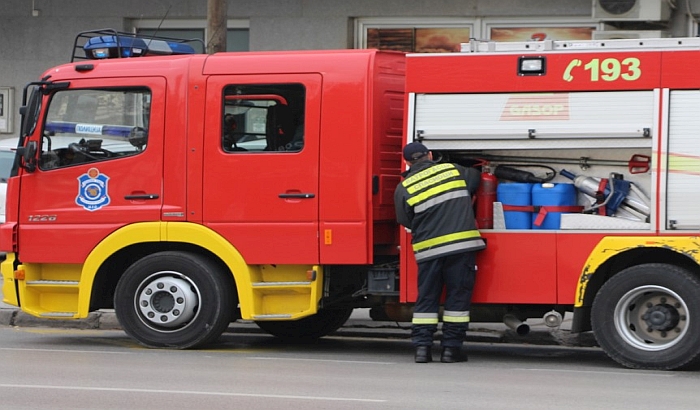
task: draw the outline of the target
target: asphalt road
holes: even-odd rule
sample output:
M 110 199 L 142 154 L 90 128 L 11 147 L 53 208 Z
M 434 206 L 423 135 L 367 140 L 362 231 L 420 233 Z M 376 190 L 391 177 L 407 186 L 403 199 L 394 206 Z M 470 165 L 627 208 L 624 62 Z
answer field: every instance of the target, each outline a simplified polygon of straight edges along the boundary
M 697 391 L 700 372 L 655 372 L 622 369 L 612 362 L 597 348 L 572 348 L 559 346 L 492 343 L 469 343 L 469 363 L 443 364 L 413 364 L 411 343 L 404 339 L 336 336 L 325 338 L 315 344 L 290 344 L 262 334 L 226 332 L 211 349 L 182 351 L 143 349 L 120 331 L 8 327 L 0 327 L 0 410 L 37 409 L 170 409 L 332 409 L 587 409 L 696 409 L 699 402 Z

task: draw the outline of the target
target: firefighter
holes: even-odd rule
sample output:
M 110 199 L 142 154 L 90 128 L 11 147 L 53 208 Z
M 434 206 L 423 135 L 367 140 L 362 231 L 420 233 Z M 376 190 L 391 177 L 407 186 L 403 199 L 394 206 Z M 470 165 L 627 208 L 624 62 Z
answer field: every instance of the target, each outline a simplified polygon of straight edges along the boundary
M 412 319 L 412 342 L 415 347 L 415 363 L 426 363 L 432 361 L 433 334 L 437 331 L 440 300 L 444 286 L 446 294 L 442 319 L 441 362 L 450 363 L 468 360 L 462 349 L 470 318 L 469 313 L 476 270 L 475 258 L 476 252 L 486 247 L 477 229 L 472 206 L 471 197 L 478 187 L 480 175 L 477 170 L 450 163 L 439 163 L 433 160 L 432 154 L 422 143 L 412 142 L 404 147 L 403 156 L 410 168 L 403 175 L 405 179 L 397 186 L 394 196 L 397 221 L 412 233 L 412 245 L 418 268 L 418 295 Z

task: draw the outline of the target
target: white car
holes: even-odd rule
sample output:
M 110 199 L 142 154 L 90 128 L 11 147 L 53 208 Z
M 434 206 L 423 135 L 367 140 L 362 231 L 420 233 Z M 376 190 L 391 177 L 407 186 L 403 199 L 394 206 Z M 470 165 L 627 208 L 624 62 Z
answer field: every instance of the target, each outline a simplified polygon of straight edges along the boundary
M 10 138 L 6 138 L 0 139 L 0 223 L 5 223 L 6 198 L 7 182 L 10 175 L 15 155 L 18 140 L 14 137 Z

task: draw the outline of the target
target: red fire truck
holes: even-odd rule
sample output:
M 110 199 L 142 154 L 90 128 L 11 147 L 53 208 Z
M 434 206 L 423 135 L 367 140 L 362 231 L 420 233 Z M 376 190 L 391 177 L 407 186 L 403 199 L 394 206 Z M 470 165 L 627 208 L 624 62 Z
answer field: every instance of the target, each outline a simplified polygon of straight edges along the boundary
M 657 369 L 680 369 L 700 362 L 700 270 L 697 239 L 700 217 L 696 211 L 699 147 L 694 143 L 700 78 L 692 67 L 700 49 L 699 39 L 680 39 L 464 44 L 462 53 L 414 55 L 366 50 L 194 54 L 188 45 L 169 39 L 144 39 L 111 30 L 79 34 L 72 62 L 51 69 L 25 89 L 18 152 L 7 193 L 7 222 L 0 226 L 0 250 L 8 253 L 2 266 L 4 301 L 38 317 L 61 319 L 83 318 L 96 309 L 113 308 L 126 333 L 147 347 L 197 347 L 216 339 L 233 319 L 253 320 L 268 333 L 285 338 L 319 338 L 339 328 L 356 307 L 371 307 L 396 320 L 409 320 L 417 276 L 408 233 L 395 224 L 392 193 L 404 168 L 400 152 L 406 141 L 421 140 L 439 159 L 482 169 L 482 183 L 474 204 L 487 249 L 481 253 L 471 321 L 503 321 L 520 330 L 527 318 L 541 318 L 556 327 L 565 313 L 573 313 L 573 332 L 593 331 L 605 353 L 626 367 Z

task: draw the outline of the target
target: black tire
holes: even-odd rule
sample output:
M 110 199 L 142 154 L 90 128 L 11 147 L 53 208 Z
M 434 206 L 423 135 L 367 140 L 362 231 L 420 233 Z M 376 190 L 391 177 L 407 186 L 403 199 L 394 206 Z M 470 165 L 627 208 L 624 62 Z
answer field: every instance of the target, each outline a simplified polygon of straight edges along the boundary
M 626 367 L 642 369 L 668 370 L 679 369 L 693 366 L 700 363 L 700 280 L 687 270 L 673 265 L 656 263 L 639 265 L 625 269 L 612 277 L 602 286 L 593 303 L 591 321 L 596 340 L 609 357 Z
M 343 309 L 321 309 L 317 314 L 294 321 L 257 321 L 256 324 L 264 331 L 274 336 L 287 340 L 314 340 L 320 338 L 329 334 L 340 328 L 349 318 L 353 311 L 352 307 Z
M 200 255 L 184 252 L 160 252 L 142 258 L 129 267 L 118 282 L 115 292 L 114 303 L 116 316 L 126 333 L 147 347 L 184 349 L 202 346 L 217 339 L 230 323 L 236 300 L 232 278 L 224 273 L 211 261 Z

